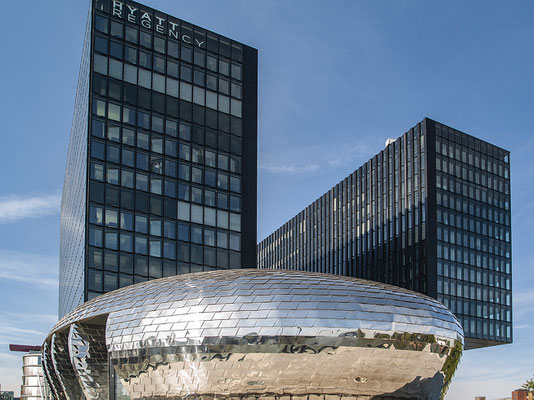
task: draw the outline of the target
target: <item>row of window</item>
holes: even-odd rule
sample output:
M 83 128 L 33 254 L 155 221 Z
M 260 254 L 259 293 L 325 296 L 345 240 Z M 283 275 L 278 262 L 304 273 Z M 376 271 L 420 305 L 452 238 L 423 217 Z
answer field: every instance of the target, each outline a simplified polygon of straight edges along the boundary
M 137 85 L 146 89 L 151 90 L 204 107 L 240 118 L 242 117 L 242 102 L 238 99 L 193 85 L 189 83 L 168 77 L 139 68 L 134 67 L 128 68 L 126 64 L 124 67 L 124 81 L 133 85 Z M 122 63 L 117 61 L 116 65 L 110 61 L 109 70 L 109 76 L 119 80 L 123 80 Z M 108 75 L 108 70 L 106 60 L 97 61 L 96 55 L 94 68 L 96 72 L 104 75 Z M 101 101 L 98 103 L 93 102 L 93 113 L 101 116 L 105 116 L 106 110 L 105 102 Z M 108 107 L 108 111 L 114 120 L 120 121 L 120 110 Z M 125 118 L 125 122 L 135 125 L 135 115 L 125 115 L 122 116 Z M 240 96 L 240 87 L 231 93 L 236 93 Z M 98 91 L 103 92 L 102 87 Z
M 508 246 L 499 240 L 472 234 L 467 234 L 466 232 L 447 227 L 439 224 L 437 230 L 437 239 L 446 243 L 459 246 L 462 246 L 471 250 L 481 251 L 490 255 L 504 256 L 507 252 Z
M 452 160 L 456 160 L 455 164 L 463 168 L 472 167 L 485 171 L 506 179 L 509 179 L 509 168 L 506 162 L 497 160 L 488 155 L 476 151 L 470 150 L 463 146 L 437 138 L 436 141 L 436 153 L 447 157 Z
M 176 197 L 176 182 L 173 180 L 168 181 L 169 187 L 164 190 L 164 183 L 165 181 L 161 175 L 163 170 L 161 160 L 152 162 L 151 167 L 153 173 L 149 174 L 112 165 L 104 165 L 97 162 L 91 162 L 90 171 L 90 178 L 99 181 L 150 192 L 161 195 L 164 193 L 171 197 Z M 221 190 L 228 190 L 237 193 L 241 193 L 241 177 L 227 176 L 229 175 L 224 173 L 196 167 L 192 167 L 188 164 L 180 163 L 177 174 L 177 169 L 176 162 L 168 160 L 165 163 L 165 175 L 171 177 L 201 185 L 203 184 Z
M 143 129 L 150 129 L 148 114 L 131 107 L 123 106 L 109 102 L 106 107 L 106 102 L 95 97 L 93 100 L 93 114 L 99 117 L 107 118 L 112 122 L 123 122 L 131 127 L 127 132 L 131 134 L 132 128 L 136 126 Z M 225 146 L 231 152 L 241 155 L 241 150 L 242 143 L 240 138 L 223 134 L 217 135 L 216 132 L 206 129 L 206 143 L 207 145 L 208 136 L 212 131 L 214 136 L 209 138 L 212 142 L 210 147 L 217 147 L 217 138 L 222 151 Z M 194 140 L 200 144 L 204 144 L 204 129 L 193 124 L 194 129 L 192 130 L 190 125 L 180 123 L 179 137 L 184 140 Z M 103 134 L 102 125 L 97 123 L 94 134 L 100 136 Z
M 174 224 L 175 232 L 165 231 L 170 236 L 174 236 L 172 241 L 162 240 L 153 236 L 148 237 L 144 235 L 130 233 L 123 230 L 119 232 L 114 230 L 105 229 L 105 230 L 90 225 L 89 234 L 89 245 L 97 247 L 102 247 L 112 250 L 120 250 L 126 252 L 141 254 L 161 258 L 176 259 L 176 224 L 170 220 L 166 226 Z M 241 244 L 240 235 L 225 231 L 206 228 L 184 224 L 178 224 L 178 238 L 194 243 L 237 251 L 241 251 Z
M 466 281 L 483 285 L 511 290 L 511 283 L 509 273 L 505 274 L 505 268 L 504 263 L 499 260 L 495 260 L 495 265 L 490 266 L 489 270 L 485 270 L 471 265 L 464 265 L 453 263 L 449 263 L 439 260 L 437 264 L 437 274 L 446 278 L 451 278 Z
M 491 254 L 480 252 L 473 250 L 459 247 L 455 245 L 447 244 L 443 242 L 438 242 L 437 249 L 437 256 L 443 260 L 448 261 L 462 263 L 487 269 L 490 268 L 490 260 L 494 259 Z M 509 258 L 509 253 L 503 251 L 504 254 L 498 255 L 504 257 Z M 502 267 L 504 263 L 498 262 L 493 264 L 493 265 Z M 506 261 L 507 265 L 508 261 Z
M 169 58 L 141 49 L 138 50 L 136 46 L 125 44 L 122 41 L 110 40 L 106 37 L 99 35 L 95 35 L 94 40 L 94 50 L 98 53 L 120 60 L 149 69 L 153 69 L 158 72 L 165 73 L 165 66 L 167 66 L 167 74 L 178 77 L 178 69 L 179 61 Z M 193 59 L 191 60 L 191 51 L 188 47 L 183 47 L 184 56 L 180 64 L 185 71 L 189 70 L 189 75 L 193 67 L 202 69 L 195 70 L 204 73 L 207 68 L 209 75 L 216 79 L 219 77 L 233 80 L 232 82 L 238 84 L 242 79 L 242 68 L 241 64 L 231 63 L 223 59 L 217 60 L 217 57 L 208 56 L 203 52 L 195 50 L 193 54 Z
M 448 163 L 443 162 L 443 168 L 441 167 L 441 163 L 437 160 L 436 165 L 437 171 L 443 171 L 436 174 L 440 181 L 443 180 L 443 185 L 446 186 L 448 180 L 451 190 L 454 190 L 455 182 L 457 188 L 462 187 L 458 185 L 468 185 L 473 187 L 480 186 L 484 189 L 493 190 L 510 195 L 510 184 L 508 180 L 500 178 L 494 178 L 485 174 L 481 174 L 477 172 L 456 166 L 456 173 L 454 170 L 453 165 L 449 164 L 450 170 L 446 167 Z M 472 182 L 470 184 L 466 182 Z
M 228 170 L 235 173 L 241 173 L 241 158 L 235 155 L 229 156 L 221 153 L 217 154 L 211 150 L 193 146 L 192 149 L 188 143 L 179 143 L 171 138 L 162 136 L 157 133 L 153 133 L 128 127 L 122 127 L 114 123 L 108 123 L 106 129 L 106 122 L 96 119 L 92 119 L 91 136 L 117 143 L 138 148 L 173 157 L 206 165 L 210 167 Z M 184 123 L 179 123 L 179 132 L 175 132 L 171 136 L 178 137 L 182 140 L 202 145 L 205 144 L 211 147 L 227 153 L 241 154 L 242 141 L 238 138 L 214 131 L 206 130 L 194 124 L 191 130 L 191 125 Z M 159 132 L 159 130 L 152 129 L 152 131 Z M 228 159 L 230 164 L 228 168 Z
M 178 158 L 182 160 L 238 174 L 241 174 L 241 157 L 213 151 L 178 141 L 155 134 L 151 135 L 147 132 L 124 128 L 121 141 L 121 127 L 109 124 L 106 132 L 102 129 L 92 129 L 93 136 L 108 140 L 107 144 L 97 140 L 92 140 L 92 148 L 95 152 L 93 157 L 132 167 L 135 166 L 136 154 L 143 158 L 147 158 L 151 155 L 142 151 L 131 149 L 127 145 L 155 153 L 150 157 L 162 160 L 162 153 L 174 159 Z M 230 148 L 229 150 L 240 150 L 231 148 L 230 143 L 226 143 L 221 147 Z M 140 167 L 148 171 L 148 162 L 146 168 Z M 240 142 L 236 141 L 235 148 Z M 146 164 L 141 161 L 141 166 Z M 126 145 L 121 147 L 120 143 Z
M 512 322 L 512 314 L 511 307 L 497 305 L 477 302 L 459 299 L 453 300 L 451 298 L 451 310 L 457 317 L 461 317 L 461 315 L 476 317 L 491 321 L 499 321 Z
M 208 51 L 239 63 L 243 61 L 243 50 L 241 44 L 234 42 L 210 32 L 205 35 L 203 28 L 201 33 L 197 28 L 193 31 L 193 27 L 188 24 L 180 23 L 174 18 L 174 28 L 171 36 L 182 40 L 182 46 L 176 41 L 170 38 L 166 39 L 164 36 L 154 35 L 152 40 L 152 33 L 141 28 L 142 35 L 138 34 L 138 30 L 136 25 L 126 24 L 126 30 L 124 24 L 116 19 L 109 19 L 105 16 L 96 13 L 94 22 L 96 31 L 106 34 L 118 39 L 125 39 L 131 43 L 138 43 L 147 48 L 154 49 L 157 53 L 166 54 L 175 58 L 180 58 L 190 60 L 190 53 L 191 49 L 190 44 L 200 51 L 208 50 Z M 98 10 L 109 12 L 109 5 L 106 7 L 100 7 L 96 9 Z M 164 34 L 169 33 L 156 30 L 156 33 Z M 180 53 L 180 47 L 187 50 Z M 178 25 L 181 25 L 181 32 L 179 32 Z M 112 15 L 116 18 L 119 16 L 115 13 Z M 127 22 L 132 22 L 128 18 Z
M 477 220 L 473 217 L 460 215 L 455 212 L 450 212 L 446 209 L 437 208 L 437 222 L 449 226 L 464 230 L 465 231 L 474 233 L 491 238 L 502 241 L 510 242 L 510 227 L 503 227 L 502 225 L 484 221 Z
M 466 298 L 466 299 L 477 300 L 488 303 L 493 303 L 511 306 L 511 291 L 507 290 L 494 288 L 478 285 L 474 285 L 448 278 L 438 277 L 438 293 L 440 294 Z
M 120 268 L 121 272 L 128 272 L 123 265 L 123 258 L 129 260 L 128 269 L 131 264 L 131 260 L 135 259 L 137 265 L 138 259 L 144 269 L 148 265 L 148 261 L 161 265 L 162 259 L 174 261 L 175 260 L 225 268 L 229 267 L 240 268 L 240 243 L 234 234 L 227 239 L 227 247 L 205 245 L 189 242 L 163 240 L 152 237 L 148 238 L 138 234 L 133 235 L 124 232 L 118 233 L 107 230 L 103 233 L 101 228 L 89 227 L 89 241 L 90 249 L 93 253 L 98 250 L 102 251 L 106 254 L 117 255 L 120 247 L 121 262 L 114 265 L 107 262 L 102 267 L 114 271 Z M 88 259 L 88 266 L 92 268 L 100 268 L 97 260 L 90 255 Z M 135 274 L 144 275 L 141 271 L 134 269 Z M 217 233 L 217 239 L 222 239 Z M 115 246 L 114 240 L 118 240 Z
M 510 226 L 510 213 L 498 207 L 481 203 L 476 201 L 468 201 L 463 197 L 452 194 L 448 194 L 438 189 L 436 201 L 437 205 L 450 209 L 455 210 L 457 214 L 460 213 L 466 214 L 469 218 L 479 218 L 486 221 L 505 226 Z
M 139 268 L 136 269 L 142 273 L 142 275 L 137 274 L 133 275 L 126 273 L 118 273 L 110 271 L 103 271 L 92 269 L 88 269 L 87 283 L 88 295 L 88 301 L 104 293 L 152 279 L 157 279 L 163 277 L 173 276 L 180 274 L 216 270 L 221 268 L 192 264 L 181 262 L 176 263 L 165 259 L 162 265 L 154 264 L 150 259 L 150 264 L 147 268 L 145 273 Z
M 478 187 L 473 184 L 468 184 L 457 181 L 452 178 L 448 179 L 444 177 L 437 181 L 437 188 L 462 196 L 480 203 L 484 203 L 507 210 L 510 209 L 509 195 L 489 190 L 483 187 Z
M 129 231 L 134 231 L 138 233 L 149 234 L 153 236 L 163 236 L 170 239 L 179 239 L 185 241 L 189 241 L 189 223 L 178 223 L 178 235 L 176 230 L 177 226 L 174 220 L 160 218 L 139 213 L 134 213 L 127 211 L 114 209 L 109 207 L 105 208 L 99 205 L 91 204 L 89 211 L 89 223 L 96 225 L 102 225 L 107 227 Z M 209 226 L 217 227 L 237 232 L 241 231 L 241 215 L 221 210 L 214 210 L 208 207 L 204 208 L 200 206 L 192 205 L 191 217 L 186 213 L 189 208 L 186 203 L 178 202 L 178 219 L 186 221 L 192 221 L 198 223 L 202 218 L 202 213 L 204 213 L 204 223 Z M 191 240 L 197 243 L 203 243 L 202 238 L 202 230 L 194 230 L 201 236 L 191 235 L 191 237 L 201 237 L 197 240 Z M 209 233 L 210 237 L 215 237 L 214 230 L 206 228 Z M 214 246 L 210 240 L 205 243 Z M 223 230 L 221 234 L 227 235 Z M 227 243 L 226 239 L 225 241 L 219 243 Z

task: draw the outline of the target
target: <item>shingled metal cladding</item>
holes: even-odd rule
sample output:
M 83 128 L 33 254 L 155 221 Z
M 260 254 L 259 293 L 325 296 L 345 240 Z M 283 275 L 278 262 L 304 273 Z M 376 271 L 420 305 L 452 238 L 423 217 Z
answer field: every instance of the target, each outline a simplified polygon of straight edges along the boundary
M 106 324 L 105 340 L 110 361 L 131 398 L 239 397 L 243 398 L 292 396 L 301 398 L 352 397 L 435 399 L 443 396 L 455 370 L 463 348 L 463 331 L 455 317 L 442 305 L 433 299 L 407 290 L 371 281 L 315 273 L 269 270 L 228 270 L 175 276 L 137 284 L 105 294 L 76 308 L 56 325 L 45 342 L 45 350 L 50 339 L 78 323 Z M 109 363 L 101 357 L 104 366 Z
M 105 339 L 105 325 L 75 323 L 70 326 L 69 341 L 71 361 L 73 365 L 83 392 L 88 399 L 100 399 L 104 400 L 109 398 L 109 374 L 107 349 Z

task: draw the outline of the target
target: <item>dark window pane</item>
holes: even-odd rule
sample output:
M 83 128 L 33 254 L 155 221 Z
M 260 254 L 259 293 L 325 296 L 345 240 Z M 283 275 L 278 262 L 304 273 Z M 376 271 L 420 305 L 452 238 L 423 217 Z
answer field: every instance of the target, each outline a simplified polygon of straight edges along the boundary
M 124 27 L 123 24 L 116 21 L 111 21 L 111 28 L 110 32 L 111 36 L 118 38 L 123 38 L 123 31 Z
M 140 32 L 139 43 L 140 45 L 151 49 L 152 47 L 152 34 L 149 33 L 144 31 L 142 31 Z
M 108 32 L 108 19 L 104 17 L 99 15 L 95 15 L 95 28 L 96 30 L 107 34 Z
M 123 59 L 123 47 L 122 43 L 116 42 L 112 40 L 110 43 L 110 55 L 114 57 L 119 59 Z
M 95 41 L 94 43 L 95 51 L 105 54 L 108 54 L 108 39 L 100 36 L 99 35 L 95 35 Z

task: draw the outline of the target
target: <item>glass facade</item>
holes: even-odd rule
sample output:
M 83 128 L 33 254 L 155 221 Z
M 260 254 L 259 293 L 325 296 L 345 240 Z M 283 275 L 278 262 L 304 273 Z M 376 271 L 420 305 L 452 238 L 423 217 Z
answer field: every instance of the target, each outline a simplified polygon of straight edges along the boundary
M 478 347 L 499 342 L 509 343 L 512 339 L 512 308 L 510 184 L 510 169 L 508 152 L 436 122 L 435 127 L 436 230 L 437 238 L 437 298 L 454 312 L 462 323 L 466 336 L 470 337 L 473 345 Z
M 80 115 L 80 134 L 73 128 L 70 147 L 76 150 L 78 163 L 68 162 L 77 173 L 85 173 L 64 189 L 64 201 L 83 186 L 73 211 L 83 215 L 83 223 L 77 225 L 78 232 L 62 236 L 62 250 L 71 241 L 80 241 L 76 259 L 62 264 L 60 268 L 70 284 L 77 284 L 76 298 L 67 292 L 60 300 L 60 317 L 84 301 L 117 288 L 152 279 L 184 273 L 225 268 L 251 268 L 255 267 L 257 142 L 257 51 L 249 47 L 134 2 L 93 0 L 88 26 L 87 56 L 91 66 L 79 74 L 85 85 L 77 94 L 76 115 Z M 67 181 L 71 175 L 67 166 Z
M 87 146 L 89 95 L 89 84 L 91 53 L 91 12 L 89 12 L 86 26 L 83 50 L 77 87 L 71 132 L 61 204 L 60 223 L 60 257 L 59 280 L 59 305 L 58 313 L 60 317 L 84 302 L 84 294 L 85 270 L 84 266 L 85 254 L 85 234 L 87 182 Z
M 467 349 L 511 342 L 511 264 L 509 152 L 426 118 L 395 141 L 388 142 L 386 148 L 285 224 L 258 244 L 258 267 L 303 270 L 351 276 L 384 282 L 420 292 L 436 298 L 450 308 L 464 325 Z

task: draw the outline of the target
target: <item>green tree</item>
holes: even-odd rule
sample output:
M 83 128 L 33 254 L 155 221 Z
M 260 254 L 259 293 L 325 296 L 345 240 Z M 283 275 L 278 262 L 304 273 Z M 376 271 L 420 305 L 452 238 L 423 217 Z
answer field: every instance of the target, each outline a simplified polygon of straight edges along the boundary
M 521 388 L 526 390 L 533 391 L 534 391 L 534 378 L 531 378 L 524 383 Z

